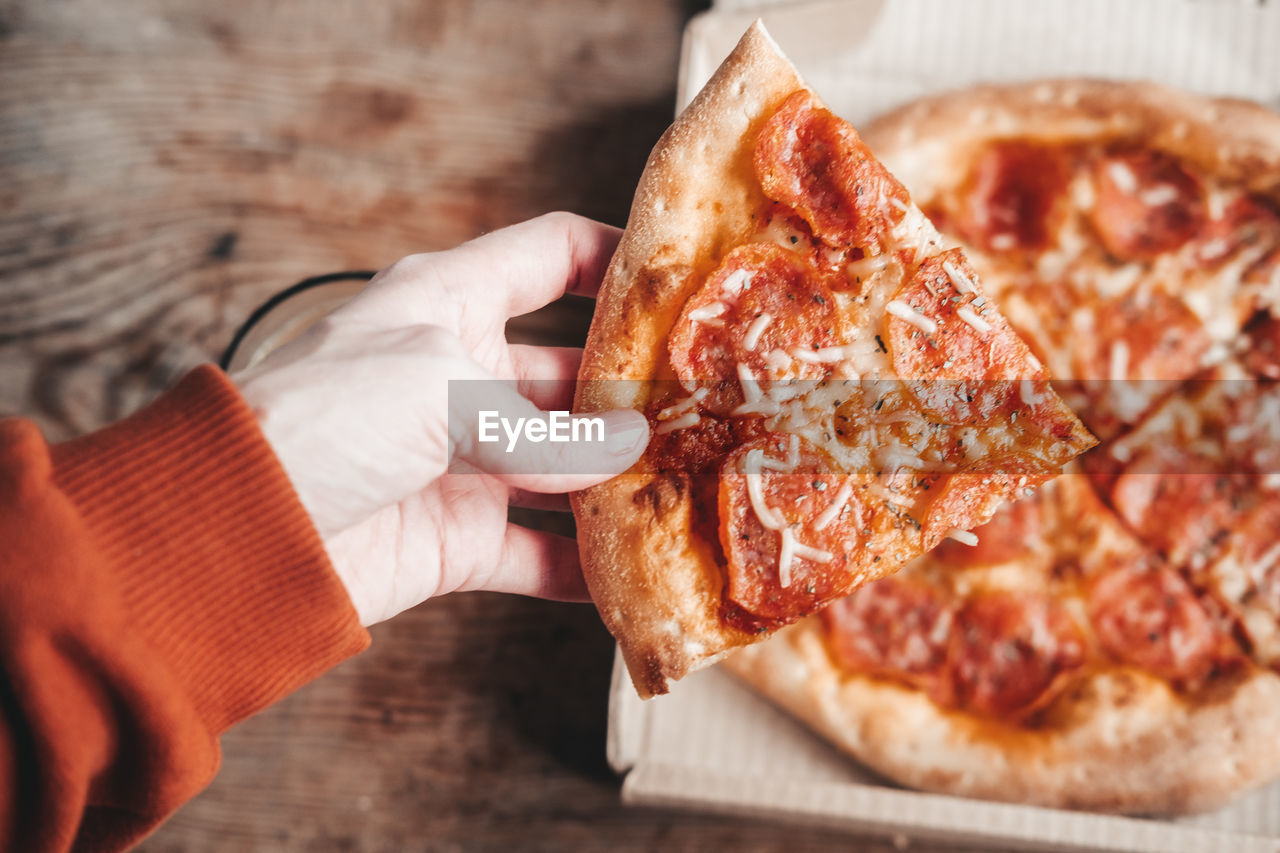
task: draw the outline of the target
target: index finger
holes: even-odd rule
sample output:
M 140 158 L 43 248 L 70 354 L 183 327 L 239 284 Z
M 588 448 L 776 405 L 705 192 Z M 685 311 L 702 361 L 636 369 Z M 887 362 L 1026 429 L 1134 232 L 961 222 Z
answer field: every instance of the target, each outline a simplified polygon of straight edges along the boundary
M 622 233 L 620 229 L 572 213 L 555 212 L 489 233 L 447 251 L 408 256 L 383 270 L 373 279 L 364 293 L 344 310 L 349 317 L 365 312 L 394 315 L 398 322 L 441 324 L 447 314 L 449 325 L 474 329 L 486 328 L 543 306 L 568 293 L 594 297 Z
M 594 298 L 622 234 L 618 228 L 570 213 L 555 212 L 496 231 L 466 243 L 448 253 L 450 263 L 457 261 L 464 267 L 487 266 L 490 277 L 487 281 L 505 300 L 506 316 L 514 316 L 535 310 L 568 293 Z

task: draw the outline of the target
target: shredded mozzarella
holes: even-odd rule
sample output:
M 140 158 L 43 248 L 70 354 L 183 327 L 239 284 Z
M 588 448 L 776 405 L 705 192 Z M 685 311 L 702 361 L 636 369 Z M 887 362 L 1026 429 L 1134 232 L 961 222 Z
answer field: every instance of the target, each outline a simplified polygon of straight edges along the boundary
M 798 557 L 820 563 L 828 563 L 833 559 L 833 555 L 829 552 L 809 546 L 798 541 L 790 528 L 784 528 L 781 532 L 781 546 L 778 565 L 779 579 L 779 585 L 783 588 L 788 588 L 792 582 L 791 571 L 793 560 Z
M 892 260 L 887 253 L 850 262 L 845 267 L 849 275 L 858 278 L 866 278 L 885 269 Z
M 1130 352 L 1126 341 L 1120 340 L 1113 343 L 1110 353 L 1109 378 L 1113 381 L 1120 381 L 1128 378 Z
M 1113 160 L 1107 164 L 1107 173 L 1114 184 L 1123 192 L 1129 194 L 1135 193 L 1138 188 L 1138 181 L 1130 167 L 1125 163 Z
M 736 416 L 753 415 L 772 416 L 778 414 L 781 410 L 779 401 L 763 397 L 754 401 L 746 402 L 732 410 L 731 415 Z
M 789 587 L 791 582 L 791 566 L 794 558 L 795 538 L 790 529 L 786 528 L 781 531 L 781 544 L 778 564 L 779 586 L 785 589 Z
M 1169 184 L 1160 184 L 1145 191 L 1139 196 L 1139 200 L 1148 207 L 1160 207 L 1176 200 L 1178 196 L 1177 188 Z
M 952 528 L 948 531 L 946 536 L 967 546 L 976 546 L 979 541 L 978 537 L 971 531 Z
M 991 236 L 989 240 L 990 246 L 998 251 L 1008 251 L 1017 247 L 1017 239 L 1015 235 L 1008 233 L 1000 233 Z
M 895 299 L 889 301 L 884 308 L 887 312 L 914 326 L 927 334 L 931 334 L 937 332 L 937 325 L 934 320 L 921 314 L 904 302 Z
M 743 341 L 743 345 L 747 351 L 754 351 L 758 345 L 761 336 L 766 328 L 772 320 L 771 314 L 766 313 L 760 313 L 752 322 L 747 329 Z
M 737 374 L 743 391 L 744 397 L 747 403 L 754 403 L 760 401 L 762 396 L 758 381 L 746 364 L 739 362 L 737 365 Z
M 800 347 L 791 349 L 791 356 L 796 360 L 811 363 L 837 363 L 846 360 L 856 355 L 856 345 L 845 345 L 843 346 L 824 347 L 816 349 L 807 349 Z
M 957 309 L 957 315 L 960 319 L 980 333 L 985 334 L 991 331 L 991 325 L 971 308 L 966 305 Z
M 743 464 L 743 472 L 746 480 L 748 495 L 753 511 L 760 522 L 766 529 L 777 530 L 784 528 L 784 522 L 766 502 L 763 492 L 763 475 L 761 470 L 764 457 L 764 451 L 757 448 L 748 452 Z
M 658 420 L 664 421 L 691 410 L 706 397 L 710 389 L 704 387 L 696 390 L 691 395 L 676 402 L 660 411 L 657 416 Z
M 828 507 L 818 516 L 813 525 L 814 531 L 821 531 L 825 529 L 837 518 L 852 495 L 853 489 L 850 481 L 846 479 Z
M 771 369 L 780 372 L 788 370 L 791 366 L 793 359 L 783 350 L 779 349 L 775 349 L 767 353 L 765 358 L 766 365 Z
M 721 286 L 723 290 L 731 294 L 737 295 L 747 286 L 751 284 L 752 278 L 752 274 L 744 270 L 739 269 L 730 274 L 725 280 Z
M 716 301 L 689 311 L 689 319 L 694 322 L 716 327 L 723 327 L 723 320 L 717 319 L 727 310 L 727 306 L 722 302 Z
M 1020 383 L 1020 396 L 1024 405 L 1031 406 L 1035 406 L 1039 401 L 1039 397 L 1035 390 L 1032 380 L 1028 379 L 1023 379 Z
M 665 434 L 677 430 L 691 427 L 697 425 L 700 421 L 700 417 L 699 413 L 691 411 L 675 419 L 666 421 L 658 426 L 656 430 L 656 434 Z
M 958 292 L 966 295 L 971 294 L 976 292 L 976 287 L 971 279 L 961 270 L 949 261 L 945 261 L 942 266 L 944 271 Z

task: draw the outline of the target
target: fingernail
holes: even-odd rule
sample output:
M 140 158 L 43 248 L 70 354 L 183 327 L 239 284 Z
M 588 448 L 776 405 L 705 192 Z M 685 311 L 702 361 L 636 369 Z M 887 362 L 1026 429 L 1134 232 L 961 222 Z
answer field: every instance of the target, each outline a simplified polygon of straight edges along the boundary
M 649 437 L 649 426 L 646 418 L 638 412 L 627 409 L 610 411 L 602 416 L 605 421 L 607 442 L 610 451 L 617 455 L 628 455 L 645 446 Z

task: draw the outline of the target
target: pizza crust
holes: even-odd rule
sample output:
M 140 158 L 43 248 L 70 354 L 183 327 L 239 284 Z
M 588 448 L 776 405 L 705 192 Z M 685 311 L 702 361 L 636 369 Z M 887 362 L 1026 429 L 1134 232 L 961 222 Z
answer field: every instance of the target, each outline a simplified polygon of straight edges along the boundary
M 654 379 L 670 378 L 665 345 L 680 310 L 711 269 L 709 262 L 743 239 L 743 211 L 754 210 L 766 200 L 754 178 L 751 154 L 756 131 L 790 93 L 807 88 L 757 20 L 703 90 L 660 139 L 649 158 L 636 192 L 626 231 L 606 273 L 585 347 L 574 411 L 590 412 L 622 407 L 642 410 L 651 399 Z M 631 473 L 572 495 L 584 575 L 607 628 L 617 637 L 637 690 L 644 697 L 667 691 L 668 682 L 709 664 L 754 636 L 722 625 L 719 616 L 721 574 L 708 550 L 698 546 L 691 532 L 692 500 L 678 480 Z
M 1086 676 L 1054 706 L 1068 711 L 1041 729 L 1013 729 L 965 713 L 943 710 L 921 692 L 884 680 L 843 673 L 828 655 L 817 619 L 784 629 L 764 643 L 737 652 L 721 665 L 866 765 L 897 783 L 927 791 L 993 800 L 1112 813 L 1162 815 L 1198 812 L 1216 808 L 1235 796 L 1272 780 L 1280 761 L 1280 675 L 1257 669 L 1233 685 L 1222 685 L 1225 695 L 1200 702 L 1179 696 L 1163 682 L 1134 669 L 1115 669 Z
M 1237 99 L 1204 97 L 1147 82 L 1117 82 L 1088 79 L 1066 79 L 1018 84 L 985 86 L 923 98 L 869 123 L 862 134 L 865 142 L 902 182 L 921 206 L 956 187 L 966 177 L 974 148 L 995 139 L 1014 137 L 1060 142 L 1112 138 L 1131 138 L 1149 147 L 1163 149 L 1250 192 L 1280 198 L 1280 116 L 1258 104 Z

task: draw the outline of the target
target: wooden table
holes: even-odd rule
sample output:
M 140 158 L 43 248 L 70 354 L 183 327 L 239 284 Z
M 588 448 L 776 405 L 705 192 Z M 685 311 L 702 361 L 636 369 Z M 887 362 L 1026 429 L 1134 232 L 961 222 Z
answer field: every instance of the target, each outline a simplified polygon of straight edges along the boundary
M 318 2 L 114 0 L 0 0 L 0 413 L 33 416 L 54 439 L 77 434 L 127 414 L 199 362 L 216 357 L 242 319 L 268 295 L 306 276 L 342 269 L 377 268 L 409 252 L 440 248 L 550 209 L 563 208 L 622 224 L 646 153 L 671 117 L 680 31 L 697 4 L 644 0 Z M 144 846 L 149 851 L 236 850 L 779 849 L 893 849 L 887 842 L 731 819 L 621 807 L 618 781 L 604 762 L 606 695 L 613 645 L 591 608 L 472 593 L 433 601 L 375 630 L 372 649 L 228 734 L 218 780 Z M 589 311 L 570 304 L 546 311 L 522 329 L 530 337 L 581 338 Z

